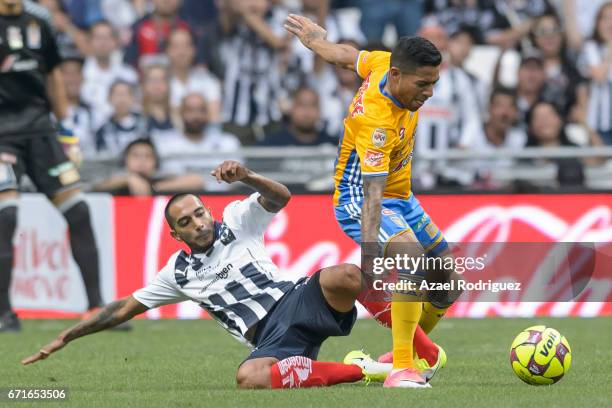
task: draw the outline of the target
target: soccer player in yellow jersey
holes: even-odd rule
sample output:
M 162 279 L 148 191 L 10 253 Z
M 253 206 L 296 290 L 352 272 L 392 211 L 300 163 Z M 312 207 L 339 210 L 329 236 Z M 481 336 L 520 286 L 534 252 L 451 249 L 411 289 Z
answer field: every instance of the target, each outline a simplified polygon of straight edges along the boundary
M 372 276 L 373 258 L 380 255 L 394 256 L 394 251 L 418 257 L 418 250 L 429 256 L 444 256 L 449 253 L 448 245 L 443 236 L 411 192 L 411 163 L 419 109 L 433 94 L 433 88 L 438 79 L 442 55 L 431 42 L 419 37 L 401 37 L 392 53 L 359 51 L 349 45 L 333 44 L 326 40 L 326 31 L 306 17 L 290 14 L 285 25 L 286 30 L 297 36 L 304 45 L 328 62 L 356 71 L 364 81 L 350 106 L 344 122 L 344 134 L 340 143 L 336 165 L 334 202 L 336 219 L 347 235 L 362 245 L 362 268 L 365 274 Z M 391 308 L 393 345 L 393 369 L 385 381 L 385 387 L 421 388 L 430 386 L 426 382 L 430 377 L 416 368 L 413 356 L 417 340 L 415 333 L 430 332 L 451 304 L 447 295 L 440 296 L 427 293 L 427 301 L 423 302 L 422 293 L 394 293 Z M 430 365 L 437 369 L 441 364 L 443 351 L 435 346 L 435 355 Z M 425 275 L 409 275 L 398 271 L 401 277 L 418 282 Z M 405 245 L 388 245 L 392 243 Z

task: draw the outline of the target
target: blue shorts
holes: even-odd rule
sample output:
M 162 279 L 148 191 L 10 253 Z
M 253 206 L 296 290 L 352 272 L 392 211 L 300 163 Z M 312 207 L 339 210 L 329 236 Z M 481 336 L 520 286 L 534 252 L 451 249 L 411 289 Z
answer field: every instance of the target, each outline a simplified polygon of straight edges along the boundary
M 379 238 L 379 242 L 384 244 L 396 235 L 411 228 L 427 255 L 434 256 L 441 254 L 449 247 L 440 229 L 434 224 L 429 216 L 423 209 L 419 201 L 412 195 L 407 199 L 383 199 L 382 204 Z M 345 233 L 357 243 L 361 245 L 361 201 L 356 204 L 348 204 L 335 207 L 335 215 L 338 222 Z
M 345 336 L 349 334 L 356 320 L 357 312 L 355 307 L 351 311 L 344 313 L 338 312 L 328 305 L 324 297 L 319 281 L 320 270 L 308 278 L 304 278 L 297 282 L 293 289 L 284 295 L 265 318 L 259 323 L 253 342 L 256 347 L 246 360 L 265 357 L 274 357 L 280 360 L 294 356 L 302 356 L 316 360 L 322 343 L 330 336 Z

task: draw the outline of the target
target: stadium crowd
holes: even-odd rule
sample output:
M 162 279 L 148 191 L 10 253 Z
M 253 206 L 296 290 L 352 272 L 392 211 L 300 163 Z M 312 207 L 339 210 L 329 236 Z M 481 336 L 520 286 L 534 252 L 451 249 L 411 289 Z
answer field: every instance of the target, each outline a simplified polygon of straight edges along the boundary
M 282 28 L 288 12 L 306 15 L 327 29 L 330 41 L 349 43 L 366 50 L 390 48 L 397 36 L 418 34 L 431 40 L 442 52 L 445 60 L 433 96 L 421 110 L 414 155 L 441 152 L 454 148 L 478 152 L 506 148 L 574 146 L 612 146 L 612 2 L 598 0 L 122 0 L 26 0 L 29 11 L 46 15 L 55 29 L 64 61 L 62 67 L 72 116 L 86 161 L 114 158 L 121 164 L 109 179 L 91 181 L 93 190 L 142 195 L 182 190 L 215 191 L 222 187 L 208 181 L 207 173 L 219 160 L 240 158 L 243 147 L 258 146 L 273 147 L 335 145 L 342 134 L 342 120 L 361 81 L 356 73 L 326 65 Z M 412 173 L 416 187 L 425 190 L 447 185 L 496 188 L 488 176 L 493 169 L 510 168 L 518 163 L 513 158 L 417 162 Z M 566 182 L 581 184 L 583 167 L 605 165 L 603 159 L 591 158 L 559 160 Z M 478 69 L 484 55 L 493 55 L 490 78 Z M 478 64 L 468 64 L 474 50 L 495 50 L 494 54 L 479 54 Z M 198 159 L 198 153 L 215 154 L 215 158 Z M 532 159 L 532 165 L 546 161 Z

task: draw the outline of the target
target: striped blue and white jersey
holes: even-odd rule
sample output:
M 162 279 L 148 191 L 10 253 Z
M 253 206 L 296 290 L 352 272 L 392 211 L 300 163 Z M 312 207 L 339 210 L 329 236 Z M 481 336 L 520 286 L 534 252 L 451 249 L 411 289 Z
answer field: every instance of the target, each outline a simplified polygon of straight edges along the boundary
M 251 346 L 245 336 L 248 330 L 264 318 L 282 296 L 294 287 L 294 282 L 280 278 L 278 269 L 267 254 L 264 243 L 264 232 L 275 214 L 264 209 L 258 201 L 259 194 L 255 193 L 245 200 L 232 202 L 224 210 L 222 222 L 215 222 L 215 241 L 209 250 L 202 254 L 189 254 L 182 250 L 172 255 L 166 265 L 149 285 L 132 293 L 135 299 L 149 308 L 190 300 L 196 302 L 203 308 L 223 327 L 238 340 Z

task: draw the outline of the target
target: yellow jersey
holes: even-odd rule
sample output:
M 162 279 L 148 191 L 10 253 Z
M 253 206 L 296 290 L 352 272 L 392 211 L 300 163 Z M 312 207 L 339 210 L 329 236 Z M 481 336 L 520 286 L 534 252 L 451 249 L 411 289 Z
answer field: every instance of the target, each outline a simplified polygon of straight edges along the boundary
M 360 51 L 356 65 L 356 71 L 364 80 L 349 108 L 348 114 L 344 121 L 344 133 L 340 142 L 335 168 L 335 182 L 334 205 L 360 204 L 363 199 L 363 177 L 387 176 L 383 198 L 409 198 L 411 193 L 411 163 L 413 152 L 415 132 L 418 118 L 418 112 L 412 112 L 402 106 L 400 102 L 384 90 L 390 65 L 391 53 L 378 51 Z

